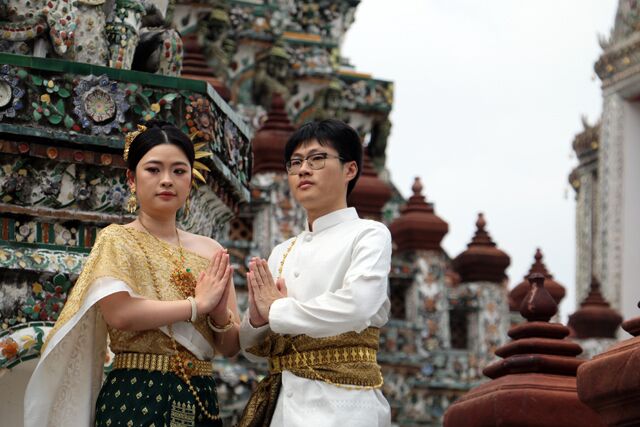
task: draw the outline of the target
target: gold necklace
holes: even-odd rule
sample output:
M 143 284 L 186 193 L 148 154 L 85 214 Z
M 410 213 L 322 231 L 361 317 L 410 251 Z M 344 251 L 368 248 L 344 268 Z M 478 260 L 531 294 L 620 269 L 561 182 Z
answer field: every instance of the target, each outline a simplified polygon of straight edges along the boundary
M 215 415 L 209 412 L 204 406 L 197 393 L 197 391 L 191 382 L 188 374 L 185 369 L 185 364 L 179 351 L 177 345 L 173 332 L 172 325 L 170 324 L 167 326 L 174 351 L 174 356 L 178 361 L 177 366 L 180 373 L 179 376 L 186 384 L 189 390 L 194 397 L 199 408 L 208 419 L 215 421 L 221 419 L 220 415 Z M 157 280 L 156 273 L 151 264 L 149 255 L 144 245 L 139 242 L 134 234 L 128 229 L 129 233 L 141 249 L 145 256 L 147 267 L 152 277 L 153 286 L 158 299 L 161 300 L 161 295 Z
M 278 278 L 281 278 L 284 265 L 286 259 L 289 254 L 294 246 L 297 240 L 297 236 L 296 236 L 291 243 L 284 254 L 279 266 L 278 273 Z
M 173 254 L 168 248 L 168 244 L 157 237 L 138 219 L 140 224 L 148 234 L 155 238 L 168 256 L 172 261 L 174 265 L 174 268 L 170 276 L 170 281 L 178 290 L 184 298 L 195 296 L 196 279 L 190 269 L 185 267 L 186 262 L 183 248 L 177 227 L 176 230 L 176 235 L 178 243 L 179 253 L 179 262 L 177 262 Z

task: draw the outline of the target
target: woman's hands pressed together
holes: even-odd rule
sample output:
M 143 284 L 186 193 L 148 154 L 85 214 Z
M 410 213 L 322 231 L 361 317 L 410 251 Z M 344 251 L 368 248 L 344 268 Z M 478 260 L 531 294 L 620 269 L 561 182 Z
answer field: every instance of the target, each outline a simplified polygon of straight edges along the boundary
M 227 322 L 229 316 L 227 307 L 230 290 L 233 286 L 232 281 L 233 268 L 229 264 L 229 256 L 226 250 L 219 250 L 213 257 L 210 262 L 208 267 L 199 275 L 195 290 L 195 297 L 198 314 L 209 314 L 214 322 L 221 319 L 222 324 Z

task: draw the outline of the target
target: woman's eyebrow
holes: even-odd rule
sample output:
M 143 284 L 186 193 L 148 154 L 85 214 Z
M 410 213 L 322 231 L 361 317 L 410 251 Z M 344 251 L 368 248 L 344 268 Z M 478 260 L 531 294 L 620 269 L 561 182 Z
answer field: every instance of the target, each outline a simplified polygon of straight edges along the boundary
M 152 159 L 150 160 L 149 160 L 144 163 L 145 165 L 150 164 L 155 164 L 164 165 L 164 163 L 158 160 Z M 189 164 L 183 161 L 176 161 L 170 164 L 172 165 L 169 166 L 174 166 L 178 165 L 189 166 Z

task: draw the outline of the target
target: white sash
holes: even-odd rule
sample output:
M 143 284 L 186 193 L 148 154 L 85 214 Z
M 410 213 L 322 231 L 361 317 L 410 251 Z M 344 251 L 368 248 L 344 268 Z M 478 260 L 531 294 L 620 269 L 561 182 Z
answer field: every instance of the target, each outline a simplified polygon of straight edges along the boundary
M 90 287 L 82 305 L 76 314 L 59 329 L 50 339 L 28 384 L 25 396 L 24 411 L 25 427 L 90 426 L 94 421 L 95 403 L 102 384 L 103 368 L 106 354 L 107 334 L 106 324 L 95 305 L 100 299 L 117 292 L 127 291 L 132 297 L 139 297 L 125 282 L 109 277 L 103 277 L 95 281 Z M 213 358 L 213 350 L 207 341 L 190 323 L 180 322 L 173 325 L 174 336 L 176 340 L 200 359 L 209 360 Z M 166 326 L 159 329 L 168 334 Z

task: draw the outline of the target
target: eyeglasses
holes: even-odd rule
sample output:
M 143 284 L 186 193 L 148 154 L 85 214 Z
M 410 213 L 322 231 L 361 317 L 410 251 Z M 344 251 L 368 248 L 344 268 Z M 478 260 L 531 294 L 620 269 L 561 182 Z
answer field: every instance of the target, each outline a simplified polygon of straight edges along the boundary
M 331 155 L 327 153 L 315 153 L 303 158 L 293 158 L 285 163 L 286 169 L 290 175 L 295 175 L 299 172 L 304 162 L 306 161 L 310 169 L 315 170 L 321 169 L 325 167 L 325 163 L 327 158 L 335 158 L 344 161 L 343 157 Z

